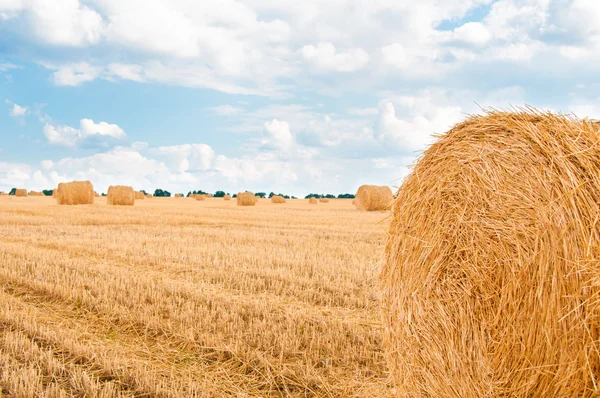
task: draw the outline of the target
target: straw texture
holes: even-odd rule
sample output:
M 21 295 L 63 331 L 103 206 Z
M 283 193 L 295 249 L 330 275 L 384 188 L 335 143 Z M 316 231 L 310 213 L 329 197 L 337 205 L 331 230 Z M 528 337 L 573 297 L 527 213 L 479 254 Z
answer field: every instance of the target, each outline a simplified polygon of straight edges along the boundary
M 132 187 L 128 186 L 110 186 L 107 193 L 107 205 L 126 206 L 133 206 L 135 202 L 135 193 Z
M 27 190 L 25 189 L 16 189 L 15 191 L 15 195 L 13 196 L 20 197 L 26 197 L 27 195 Z
M 141 200 L 145 199 L 145 194 L 142 192 L 136 191 L 135 194 L 135 199 L 137 200 Z
M 30 191 L 28 195 L 31 196 L 43 196 L 45 195 L 41 192 L 37 191 Z
M 310 198 L 309 199 L 309 204 L 318 204 L 318 200 L 316 198 L 312 197 Z
M 393 200 L 392 190 L 387 186 L 363 185 L 359 187 L 359 188 L 355 196 L 355 205 L 359 210 L 370 211 L 379 211 L 388 209 Z
M 255 197 L 254 193 L 250 192 L 239 192 L 236 198 L 237 204 L 239 206 L 255 206 L 257 202 L 257 198 Z
M 94 204 L 94 191 L 93 186 L 90 181 L 73 181 L 66 183 L 60 183 L 55 191 L 57 196 L 54 196 L 59 205 L 73 205 Z
M 397 395 L 403 397 L 589 397 L 599 394 L 600 360 L 600 136 L 590 122 L 527 108 L 509 112 L 491 111 L 481 116 L 472 117 L 454 127 L 427 150 L 402 185 L 395 200 L 381 276 L 385 350 Z
M 286 201 L 284 197 L 279 195 L 275 195 L 271 197 L 271 202 L 275 204 L 281 204 L 286 203 Z

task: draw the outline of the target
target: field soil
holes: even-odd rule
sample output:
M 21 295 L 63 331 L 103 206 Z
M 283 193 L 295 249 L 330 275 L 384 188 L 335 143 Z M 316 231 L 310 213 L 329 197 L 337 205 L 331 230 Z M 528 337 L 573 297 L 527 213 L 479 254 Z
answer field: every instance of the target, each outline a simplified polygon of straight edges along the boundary
M 357 212 L 348 199 L 310 205 L 307 200 L 289 200 L 284 204 L 273 204 L 266 198 L 253 207 L 237 207 L 234 199 L 151 198 L 137 201 L 134 207 L 106 206 L 106 198 L 96 198 L 94 205 L 60 206 L 50 197 L 0 197 L 0 396 L 15 397 L 350 397 L 384 397 L 389 395 L 383 356 L 377 287 L 377 275 L 388 222 L 388 212 Z

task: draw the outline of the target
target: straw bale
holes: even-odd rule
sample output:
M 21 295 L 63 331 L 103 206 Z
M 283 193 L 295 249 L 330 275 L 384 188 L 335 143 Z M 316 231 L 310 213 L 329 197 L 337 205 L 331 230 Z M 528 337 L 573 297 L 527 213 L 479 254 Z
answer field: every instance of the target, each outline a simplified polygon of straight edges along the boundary
M 355 205 L 359 210 L 370 211 L 379 211 L 388 209 L 393 200 L 393 195 L 391 189 L 387 186 L 363 185 L 359 187 L 359 188 L 355 196 Z
M 146 197 L 147 198 L 151 198 L 154 196 L 151 194 L 146 194 L 145 198 Z
M 587 121 L 526 108 L 510 112 L 490 111 L 483 115 L 470 117 L 443 135 L 423 154 L 401 186 L 394 204 L 381 275 L 385 353 L 398 397 L 592 397 L 600 392 L 600 133 Z
M 239 206 L 253 206 L 257 203 L 257 199 L 254 194 L 255 193 L 249 192 L 239 192 L 236 199 L 238 207 Z
M 121 186 L 110 186 L 107 193 L 107 205 L 126 206 L 133 206 L 135 202 L 135 192 L 131 186 Z
M 45 195 L 41 192 L 37 191 L 30 191 L 28 195 L 31 196 L 43 196 Z
M 230 195 L 226 195 L 222 198 L 226 201 L 227 201 L 231 200 L 231 196 Z
M 176 198 L 180 198 L 183 196 L 180 194 L 175 194 L 174 197 Z
M 325 198 L 320 198 L 319 201 L 321 203 L 328 203 L 329 201 L 329 199 Z
M 282 196 L 279 195 L 275 195 L 271 197 L 271 202 L 277 204 L 281 204 L 286 202 L 285 198 Z
M 196 195 L 195 196 L 195 200 L 200 201 L 204 201 L 205 199 L 205 195 L 198 194 Z
M 90 181 L 71 181 L 73 182 L 60 183 L 53 193 L 53 195 L 59 205 L 75 205 L 94 204 L 94 191 L 93 186 Z
M 94 197 L 101 197 L 99 196 L 101 195 L 96 192 L 94 192 Z
M 310 198 L 309 199 L 309 204 L 318 204 L 318 200 L 316 198 L 312 197 Z
M 141 200 L 145 199 L 145 194 L 142 192 L 136 191 L 135 194 L 135 199 L 137 200 Z
M 21 197 L 26 197 L 27 195 L 27 190 L 25 189 L 16 189 L 15 194 L 14 196 Z

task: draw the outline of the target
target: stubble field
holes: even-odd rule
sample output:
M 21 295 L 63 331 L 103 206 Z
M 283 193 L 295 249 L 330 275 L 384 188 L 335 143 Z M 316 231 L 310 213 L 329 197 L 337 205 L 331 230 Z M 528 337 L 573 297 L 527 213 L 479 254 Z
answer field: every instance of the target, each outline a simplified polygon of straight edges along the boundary
M 2 196 L 0 206 L 0 397 L 57 397 L 80 396 L 105 397 L 279 397 L 383 397 L 388 395 L 382 346 L 377 287 L 378 268 L 388 222 L 386 212 L 358 212 L 347 199 L 311 205 L 304 199 L 277 205 L 261 199 L 256 207 L 237 207 L 234 200 L 228 202 L 215 198 L 200 202 L 186 198 L 154 198 L 137 201 L 135 207 L 108 207 L 104 198 L 96 198 L 95 205 L 57 206 L 52 198 L 38 197 L 17 198 Z

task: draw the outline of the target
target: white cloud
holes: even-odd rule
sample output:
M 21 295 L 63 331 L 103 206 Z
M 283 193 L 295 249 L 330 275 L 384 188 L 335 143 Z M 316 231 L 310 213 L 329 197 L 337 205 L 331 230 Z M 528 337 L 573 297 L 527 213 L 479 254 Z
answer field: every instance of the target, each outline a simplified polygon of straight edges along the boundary
M 351 48 L 346 51 L 338 52 L 333 44 L 326 42 L 322 43 L 318 43 L 317 46 L 311 45 L 306 45 L 302 47 L 301 52 L 304 58 L 310 65 L 319 70 L 342 72 L 353 72 L 361 69 L 365 67 L 369 60 L 369 56 L 367 52 L 359 48 Z
M 52 80 L 56 85 L 63 86 L 75 86 L 94 80 L 101 75 L 102 71 L 101 68 L 95 67 L 87 63 L 83 62 L 82 63 L 61 65 L 62 66 L 56 66 L 48 64 L 43 65 L 48 68 L 56 70 L 52 76 Z
M 161 155 L 166 158 L 171 167 L 175 167 L 179 172 L 192 171 L 204 171 L 209 169 L 212 167 L 215 154 L 214 150 L 209 145 L 203 144 L 183 144 L 185 145 L 163 146 L 151 150 L 151 152 L 157 155 Z
M 473 44 L 478 45 L 483 45 L 490 41 L 492 37 L 488 29 L 480 22 L 469 22 L 453 30 L 455 40 L 462 41 Z
M 230 105 L 219 105 L 221 106 L 209 107 L 208 109 L 214 112 L 218 115 L 221 116 L 225 116 L 236 115 L 242 112 L 243 108 L 238 107 Z
M 125 133 L 117 124 L 109 124 L 105 122 L 95 123 L 90 119 L 81 119 L 79 129 L 65 125 L 46 123 L 43 128 L 43 132 L 50 144 L 71 147 L 79 146 L 86 143 L 95 142 L 96 145 L 105 143 L 108 140 L 121 140 L 128 137 Z
M 280 121 L 276 119 L 272 119 L 274 120 L 264 123 L 264 128 L 269 138 L 265 143 L 279 150 L 286 151 L 290 149 L 294 144 L 294 137 L 293 137 L 288 123 L 284 121 Z
M 9 115 L 13 117 L 16 117 L 25 116 L 29 111 L 28 107 L 24 106 L 19 106 L 18 104 L 14 103 L 13 102 L 12 107 L 9 111 Z

